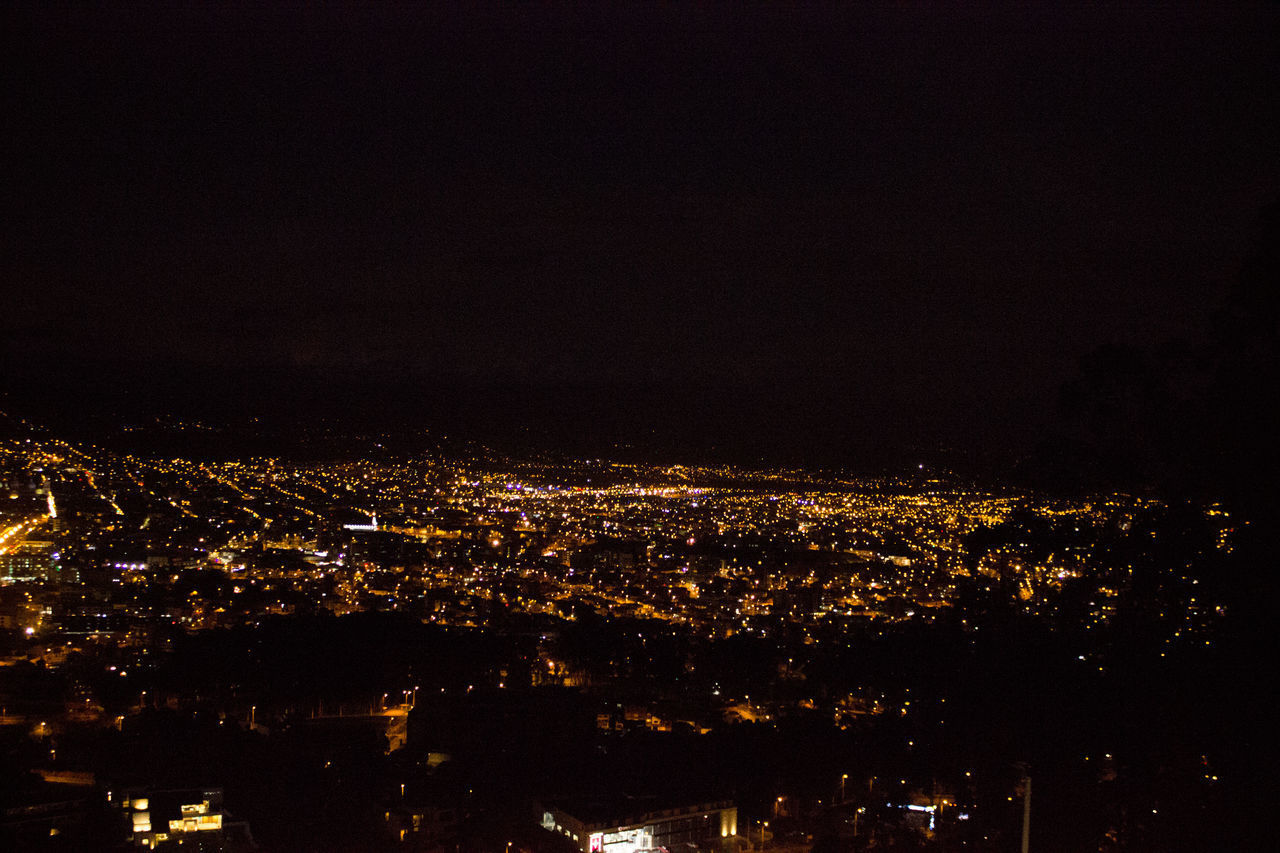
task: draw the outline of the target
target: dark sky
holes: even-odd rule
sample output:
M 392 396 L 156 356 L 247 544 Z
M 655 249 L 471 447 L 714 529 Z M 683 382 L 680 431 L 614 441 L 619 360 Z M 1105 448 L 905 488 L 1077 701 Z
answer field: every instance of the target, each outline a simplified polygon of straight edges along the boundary
M 629 441 L 663 433 L 684 448 L 742 442 L 766 455 L 783 447 L 979 445 L 1027 438 L 1082 355 L 1109 341 L 1148 345 L 1199 329 L 1239 267 L 1261 207 L 1277 194 L 1280 9 L 1272 5 L 995 4 L 909 3 L 861 6 L 854 11 L 626 6 L 606 11 L 511 8 L 443 12 L 384 5 L 182 6 L 162 12 L 10 11 L 4 72 L 5 184 L 3 359 L 9 387 L 103 408 L 114 393 L 179 406 L 206 393 L 323 408 L 469 414 L 466 422 L 559 423 L 557 430 Z

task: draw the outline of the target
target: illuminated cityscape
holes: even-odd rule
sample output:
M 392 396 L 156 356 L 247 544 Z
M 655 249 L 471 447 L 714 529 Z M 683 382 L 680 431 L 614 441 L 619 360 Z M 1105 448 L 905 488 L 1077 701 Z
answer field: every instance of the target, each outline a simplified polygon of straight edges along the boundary
M 325 463 L 261 457 L 222 462 L 123 454 L 29 430 L 0 444 L 5 500 L 1 627 L 8 629 L 6 677 L 6 721 L 30 736 L 32 773 L 124 791 L 135 844 L 162 849 L 188 831 L 225 835 L 222 819 L 172 817 L 168 833 L 127 803 L 194 780 L 165 765 L 102 759 L 103 743 L 191 737 L 170 758 L 181 767 L 211 727 L 236 731 L 228 753 L 297 749 L 293 762 L 333 772 L 331 795 L 360 779 L 348 831 L 428 849 L 453 838 L 486 844 L 470 817 L 485 815 L 532 843 L 515 804 L 554 815 L 549 828 L 584 851 L 671 848 L 675 840 L 785 849 L 831 834 L 955 845 L 1008 836 L 1018 823 L 992 800 L 1017 800 L 1018 768 L 958 733 L 985 731 L 1013 697 L 1000 678 L 1027 679 L 1009 642 L 1035 645 L 1035 665 L 1062 682 L 1040 698 L 1089 711 L 1089 697 L 1124 688 L 1134 669 L 1211 654 L 1226 612 L 1216 574 L 1230 562 L 1242 524 L 1219 504 L 1187 505 L 1116 492 L 1067 499 L 980 487 L 941 470 L 867 479 L 795 470 L 510 457 L 472 445 L 405 456 L 390 454 L 377 437 L 350 437 L 351 457 Z M 1069 769 L 1103 792 L 1137 772 L 1118 732 L 1066 720 L 1063 731 L 1092 738 Z M 763 731 L 766 773 L 724 778 L 742 759 L 741 731 Z M 262 808 L 220 777 L 242 845 L 256 822 L 233 810 Z M 727 796 L 733 812 L 710 811 L 706 830 L 664 818 Z M 1205 753 L 1186 782 L 1210 797 L 1219 779 L 1215 759 Z M 83 808 L 32 819 L 44 831 L 72 830 L 87 819 Z M 814 726 L 814 744 L 794 745 L 805 763 L 771 753 Z M 1007 718 L 997 725 L 1021 750 L 1036 750 Z M 1179 563 L 1161 563 L 1163 538 L 1178 537 Z M 529 764 L 494 783 L 503 758 Z M 734 756 L 681 759 L 732 744 Z M 1116 813 L 1106 833 L 1136 832 Z
M 1280 364 L 1280 3 L 1038 3 L 866 0 L 856 3 L 167 3 L 7 3 L 0 17 L 6 167 L 0 240 L 0 853 L 392 853 L 1194 853 L 1272 849 L 1276 555 Z

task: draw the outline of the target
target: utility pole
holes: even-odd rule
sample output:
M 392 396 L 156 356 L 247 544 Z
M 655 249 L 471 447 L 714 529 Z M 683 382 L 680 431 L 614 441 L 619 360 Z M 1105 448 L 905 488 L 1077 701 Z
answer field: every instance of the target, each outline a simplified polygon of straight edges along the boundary
M 1024 777 L 1024 791 L 1023 814 L 1022 832 L 1021 841 L 1021 853 L 1029 853 L 1029 844 L 1031 809 L 1031 803 L 1032 785 L 1030 776 Z

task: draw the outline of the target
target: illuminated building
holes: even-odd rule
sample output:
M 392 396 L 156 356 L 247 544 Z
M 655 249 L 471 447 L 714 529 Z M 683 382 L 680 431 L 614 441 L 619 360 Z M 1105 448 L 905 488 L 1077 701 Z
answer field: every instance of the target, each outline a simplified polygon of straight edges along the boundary
M 580 803 L 548 806 L 542 816 L 542 827 L 567 837 L 584 853 L 625 853 L 676 848 L 691 844 L 703 850 L 722 848 L 737 834 L 737 807 L 732 801 L 717 801 L 708 803 L 644 810 L 636 803 Z
M 134 848 L 165 851 L 173 850 L 230 853 L 255 847 L 247 823 L 228 821 L 222 807 L 223 793 L 219 788 L 146 791 L 138 790 L 126 792 L 112 803 L 124 811 L 131 840 Z
M 14 547 L 10 553 L 0 555 L 0 576 L 8 578 L 26 580 L 40 579 L 53 581 L 57 575 L 52 542 L 27 540 Z

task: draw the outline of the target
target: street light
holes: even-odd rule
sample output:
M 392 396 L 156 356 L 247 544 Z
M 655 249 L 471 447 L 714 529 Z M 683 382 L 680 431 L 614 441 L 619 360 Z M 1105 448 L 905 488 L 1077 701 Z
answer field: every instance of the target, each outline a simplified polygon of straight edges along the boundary
M 842 804 L 845 799 L 845 783 L 848 778 L 848 774 L 846 773 L 841 775 L 840 796 L 840 800 Z

